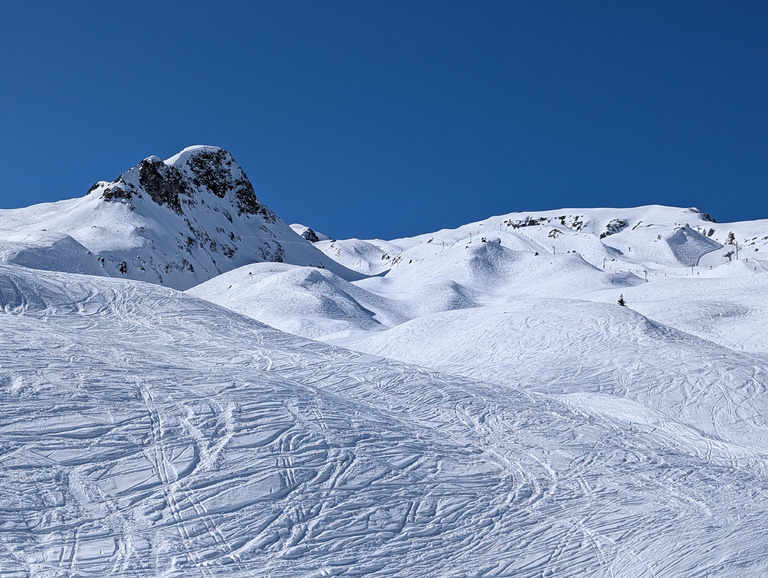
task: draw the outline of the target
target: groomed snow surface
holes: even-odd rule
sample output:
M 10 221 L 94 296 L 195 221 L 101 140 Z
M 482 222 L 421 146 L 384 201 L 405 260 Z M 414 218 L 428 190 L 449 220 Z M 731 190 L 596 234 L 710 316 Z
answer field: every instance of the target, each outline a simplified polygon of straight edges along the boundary
M 760 258 L 768 232 L 768 222 L 716 224 L 696 210 L 662 207 L 569 210 L 509 215 L 419 237 L 395 240 L 335 240 L 301 226 L 269 221 L 270 243 L 295 242 L 298 251 L 283 250 L 283 262 L 246 263 L 182 293 L 151 278 L 177 250 L 167 243 L 156 253 L 138 233 L 161 230 L 166 208 L 137 202 L 131 212 L 91 195 L 37 212 L 44 224 L 35 226 L 33 209 L 0 212 L 0 319 L 4 346 L 0 351 L 0 561 L 1 576 L 392 576 L 768 576 L 768 459 L 768 350 L 766 277 Z M 142 262 L 155 264 L 144 281 L 102 266 L 99 255 L 120 259 L 139 246 Z M 111 245 L 109 214 L 119 214 L 135 236 Z M 192 147 L 164 164 L 182 164 L 211 147 Z M 227 208 L 217 196 L 204 214 L 215 220 Z M 171 276 L 169 284 L 183 287 L 199 273 Z M 211 256 L 195 247 L 189 254 L 202 264 Z M 198 213 L 170 219 L 205 223 Z M 250 226 L 247 215 L 233 224 L 242 233 Z M 84 235 L 98 221 L 99 235 Z

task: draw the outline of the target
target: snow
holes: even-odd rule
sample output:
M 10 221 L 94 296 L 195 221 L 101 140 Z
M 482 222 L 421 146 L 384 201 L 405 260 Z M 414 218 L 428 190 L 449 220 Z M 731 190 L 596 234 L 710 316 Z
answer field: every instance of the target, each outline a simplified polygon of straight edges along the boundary
M 326 241 L 333 240 L 329 236 L 319 232 L 315 231 L 309 227 L 296 223 L 290 225 L 291 229 L 298 234 L 311 242 Z
M 724 522 L 734 532 L 764 501 L 766 495 L 753 484 L 765 475 L 768 338 L 763 325 L 768 297 L 761 262 L 743 255 L 745 246 L 764 250 L 768 222 L 715 224 L 697 210 L 655 206 L 632 209 L 582 209 L 507 215 L 449 230 L 393 241 L 351 239 L 315 243 L 348 268 L 370 275 L 347 284 L 363 291 L 346 290 L 345 295 L 359 304 L 375 302 L 373 326 L 359 323 L 340 332 L 337 318 L 301 304 L 280 307 L 275 296 L 300 293 L 307 302 L 324 297 L 325 290 L 267 270 L 273 290 L 254 291 L 253 277 L 234 271 L 189 291 L 283 330 L 428 369 L 446 380 L 466 379 L 498 394 L 521 392 L 536 403 L 557 401 L 556 421 L 577 414 L 582 427 L 601 424 L 611 429 L 590 438 L 574 427 L 569 441 L 560 439 L 540 458 L 556 479 L 578 470 L 576 487 L 591 500 L 588 507 L 558 499 L 561 518 L 575 520 L 581 536 L 570 546 L 551 547 L 539 541 L 522 542 L 528 553 L 543 549 L 528 566 L 493 566 L 490 575 L 762 575 L 762 558 L 749 555 L 766 545 L 760 522 L 748 544 L 728 553 L 709 531 Z M 623 494 L 612 467 L 624 468 L 629 463 L 643 464 L 635 475 L 642 495 L 609 507 L 615 523 L 595 521 L 608 512 L 600 506 L 602 492 Z M 493 415 L 527 439 L 550 440 L 545 433 L 531 435 L 530 422 Z M 675 545 L 670 558 L 646 558 L 660 547 L 656 540 Z M 571 461 L 573 441 L 583 442 L 583 471 Z M 742 259 L 727 258 L 731 230 L 742 249 Z M 629 454 L 606 449 L 618 435 L 629 442 Z M 686 520 L 685 529 L 672 530 L 667 515 L 679 506 L 676 520 Z M 683 479 L 697 488 L 671 498 L 665 492 L 680 487 Z M 602 557 L 607 543 L 625 553 L 627 558 Z M 562 564 L 563 548 L 579 552 L 578 561 Z M 656 466 L 662 466 L 675 480 L 649 477 Z M 701 461 L 678 468 L 675 461 L 682 455 Z M 739 496 L 708 497 L 708 493 L 738 489 Z M 490 399 L 478 389 L 470 395 L 473 403 Z M 648 527 L 633 516 L 650 512 Z M 630 306 L 622 308 L 615 302 L 621 293 Z M 725 471 L 737 472 L 728 482 L 720 477 Z M 497 421 L 487 416 L 472 425 Z M 702 474 L 710 466 L 720 473 Z M 730 509 L 717 512 L 728 501 Z
M 3 409 L 0 499 L 3 573 L 153 574 L 312 575 L 349 573 L 433 575 L 483 573 L 493 575 L 724 575 L 762 574 L 768 567 L 760 552 L 765 544 L 765 460 L 761 450 L 693 428 L 676 412 L 605 392 L 542 393 L 520 387 L 511 378 L 504 387 L 302 340 L 171 290 L 137 282 L 3 267 L 2 274 L 14 288 L 4 301 L 36 303 L 3 316 L 7 347 L 2 351 Z M 740 405 L 740 426 L 747 432 L 757 416 Z M 703 404 L 696 389 L 689 391 L 689 404 Z
M 220 150 L 219 147 L 207 145 L 193 145 L 188 147 L 187 147 L 175 155 L 165 160 L 165 164 L 174 166 L 178 165 L 182 166 L 186 165 L 190 157 L 201 151 L 216 151 Z M 160 160 L 159 157 L 153 157 Z
M 627 209 L 581 209 L 511 214 L 403 240 L 306 240 L 303 225 L 289 227 L 262 205 L 238 215 L 238 195 L 202 177 L 179 212 L 169 209 L 174 201 L 141 184 L 140 172 L 173 166 L 191 184 L 204 159 L 226 183 L 243 183 L 244 173 L 219 148 L 197 146 L 164 161 L 150 157 L 113 183 L 101 182 L 84 198 L 0 213 L 0 416 L 0 576 L 122 575 L 279 576 L 381 575 L 594 576 L 766 576 L 768 403 L 768 287 L 759 254 L 767 250 L 768 221 L 717 224 L 697 210 L 656 206 Z M 210 250 L 175 246 L 188 221 L 208 239 L 237 244 L 237 255 L 224 267 Z M 183 258 L 195 271 L 156 275 Z M 121 182 L 132 194 L 110 198 L 104 192 Z M 130 265 L 125 275 L 114 268 L 119 258 Z
M 237 267 L 260 261 L 281 261 L 301 265 L 323 266 L 348 279 L 360 278 L 323 254 L 276 216 L 256 198 L 244 172 L 228 153 L 216 147 L 193 146 L 164 161 L 155 156 L 148 157 L 110 184 L 100 180 L 86 197 L 14 210 L 0 210 L 0 260 L 41 268 L 128 278 L 162 284 L 178 289 L 186 289 Z M 44 239 L 33 247 L 28 247 L 42 232 L 69 236 L 73 241 L 52 246 Z M 13 231 L 10 236 L 1 231 Z
M 390 300 L 368 292 L 348 282 L 327 270 L 279 263 L 259 263 L 237 269 L 187 291 L 192 295 L 208 299 L 286 331 L 308 337 L 317 338 L 331 333 L 335 334 L 359 331 L 373 331 L 398 324 L 408 318 L 398 310 L 398 305 Z

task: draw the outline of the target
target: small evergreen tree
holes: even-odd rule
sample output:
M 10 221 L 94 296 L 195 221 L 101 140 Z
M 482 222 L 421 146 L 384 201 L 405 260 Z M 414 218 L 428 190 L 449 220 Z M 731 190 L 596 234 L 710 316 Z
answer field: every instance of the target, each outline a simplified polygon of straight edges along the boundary
M 623 297 L 623 294 L 620 294 L 620 296 L 618 300 L 618 304 L 621 306 L 626 306 L 626 302 Z
M 735 244 L 735 236 L 733 232 L 731 230 L 728 235 L 726 240 L 726 244 L 731 244 L 731 245 Z

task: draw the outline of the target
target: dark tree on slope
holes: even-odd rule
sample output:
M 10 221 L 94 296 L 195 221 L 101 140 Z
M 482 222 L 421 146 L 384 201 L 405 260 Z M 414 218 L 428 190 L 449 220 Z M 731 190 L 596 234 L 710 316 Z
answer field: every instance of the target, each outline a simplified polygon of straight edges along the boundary
M 626 306 L 626 302 L 623 297 L 623 294 L 620 294 L 620 296 L 618 300 L 618 304 L 621 306 Z

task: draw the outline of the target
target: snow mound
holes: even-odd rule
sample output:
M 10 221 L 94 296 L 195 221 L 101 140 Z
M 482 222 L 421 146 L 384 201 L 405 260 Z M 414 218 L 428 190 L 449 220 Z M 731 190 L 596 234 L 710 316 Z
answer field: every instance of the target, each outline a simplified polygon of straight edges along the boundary
M 285 264 L 262 263 L 246 266 L 220 276 L 187 291 L 192 295 L 206 299 L 259 320 L 287 332 L 311 338 L 321 338 L 333 334 L 374 331 L 400 323 L 406 319 L 396 303 L 366 291 L 342 279 L 330 271 L 324 269 L 301 267 Z
M 96 256 L 69 235 L 42 230 L 25 232 L 13 231 L 0 231 L 0 261 L 37 269 L 60 271 L 94 275 L 104 275 L 104 270 Z
M 694 266 L 698 264 L 701 257 L 705 254 L 720 248 L 720 244 L 691 229 L 688 225 L 677 230 L 672 236 L 666 238 L 666 242 L 678 261 L 682 264 L 688 266 Z
M 384 332 L 343 342 L 346 346 L 361 351 L 505 386 L 519 387 L 544 393 L 594 392 L 629 399 L 668 412 L 711 436 L 759 451 L 761 444 L 768 443 L 768 433 L 761 427 L 729 412 L 730 403 L 742 404 L 753 417 L 768 412 L 768 403 L 754 387 L 753 358 L 651 320 L 626 307 L 610 304 L 565 300 L 527 299 L 470 310 L 452 311 L 422 316 Z M 726 398 L 717 384 L 727 380 L 732 388 Z M 761 371 L 758 379 L 768 385 L 768 375 Z M 668 363 L 671 355 L 676 363 Z
M 395 263 L 393 262 L 400 250 L 396 248 L 387 247 L 387 243 L 374 241 L 363 241 L 355 239 L 350 239 L 339 242 L 335 240 L 318 242 L 317 247 L 337 262 L 354 271 L 367 275 L 375 275 L 388 270 Z

